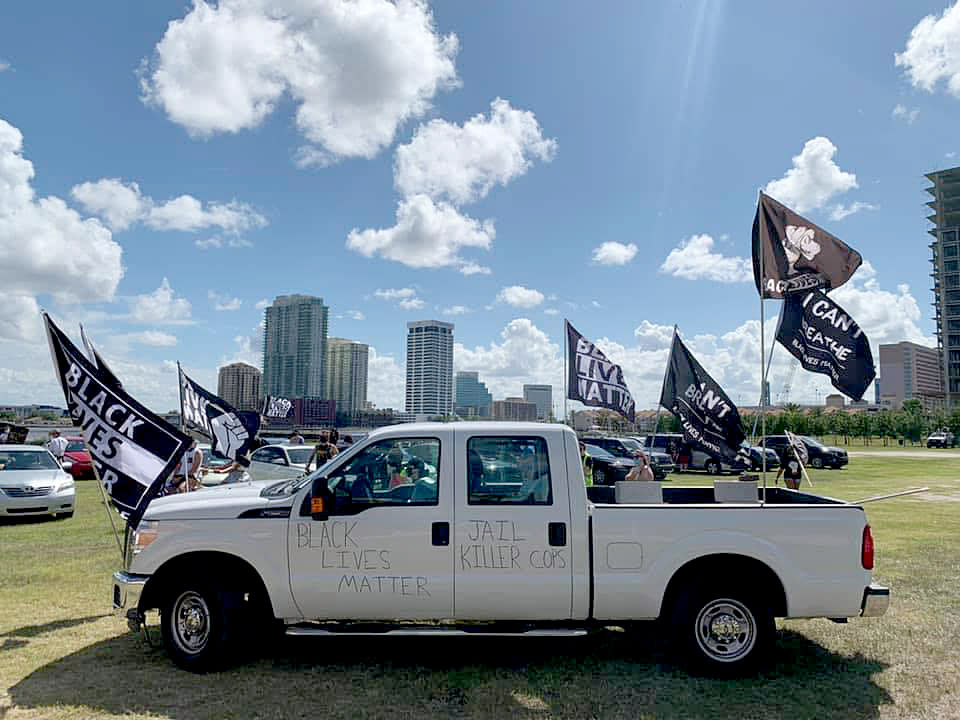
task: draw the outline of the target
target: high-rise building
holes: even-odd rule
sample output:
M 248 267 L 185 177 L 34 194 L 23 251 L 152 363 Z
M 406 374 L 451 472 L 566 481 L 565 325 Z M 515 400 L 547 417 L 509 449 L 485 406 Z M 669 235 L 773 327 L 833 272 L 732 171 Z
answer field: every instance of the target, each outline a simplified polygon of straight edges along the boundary
M 493 420 L 534 421 L 537 419 L 537 404 L 530 402 L 526 402 L 523 398 L 515 397 L 509 397 L 503 400 L 497 400 L 493 402 L 492 413 Z
M 957 239 L 960 234 L 960 166 L 952 169 L 929 173 L 925 176 L 934 184 L 926 189 L 934 198 L 926 204 L 934 211 L 928 218 L 935 227 L 928 229 L 934 240 L 930 243 L 931 254 L 935 316 L 937 331 L 937 348 L 947 405 L 955 406 L 960 399 L 960 244 Z M 884 374 L 883 394 L 887 395 L 887 379 Z
M 406 387 L 405 398 L 405 410 L 416 415 L 447 416 L 453 414 L 453 336 L 454 324 L 429 320 L 407 323 Z
M 537 410 L 537 419 L 542 420 L 549 420 L 552 415 L 552 386 L 541 384 L 523 384 L 523 399 L 527 402 L 536 404 Z
M 924 408 L 932 410 L 943 407 L 944 395 L 941 381 L 939 353 L 937 349 L 910 342 L 902 342 L 894 344 L 883 344 L 879 346 L 880 374 L 883 379 L 880 404 L 899 409 L 905 400 L 920 400 Z
M 336 410 L 338 414 L 345 414 L 351 419 L 364 410 L 367 400 L 368 364 L 368 345 L 341 338 L 328 338 L 326 351 L 325 384 L 327 398 L 336 401 Z
M 455 397 L 454 404 L 455 412 L 462 417 L 490 417 L 492 401 L 492 395 L 487 389 L 485 383 L 479 380 L 478 372 L 457 372 L 455 376 Z
M 218 388 L 217 395 L 222 398 L 238 410 L 259 411 L 261 406 L 261 384 L 262 372 L 257 368 L 244 362 L 237 362 L 220 367 L 218 374 Z
M 320 398 L 324 396 L 324 366 L 328 324 L 328 308 L 319 297 L 300 295 L 277 296 L 272 305 L 265 308 L 265 322 L 263 356 L 263 394 L 283 396 L 288 398 L 301 397 L 313 397 Z

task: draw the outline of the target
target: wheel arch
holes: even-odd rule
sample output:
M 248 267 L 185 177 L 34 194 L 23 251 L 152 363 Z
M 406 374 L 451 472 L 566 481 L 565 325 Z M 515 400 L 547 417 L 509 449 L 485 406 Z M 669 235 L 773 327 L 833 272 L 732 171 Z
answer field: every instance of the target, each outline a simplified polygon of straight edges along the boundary
M 179 579 L 194 575 L 228 582 L 233 589 L 248 593 L 259 599 L 263 606 L 263 610 L 273 614 L 272 600 L 264 582 L 258 571 L 245 559 L 223 551 L 195 551 L 168 559 L 150 577 L 144 587 L 138 606 L 141 612 L 151 609 L 160 608 L 174 582 Z
M 770 608 L 775 617 L 784 617 L 788 615 L 786 594 L 782 581 L 774 570 L 763 561 L 749 556 L 729 553 L 717 553 L 698 557 L 687 562 L 672 575 L 665 590 L 660 611 L 661 616 L 675 606 L 684 590 L 693 582 L 712 582 L 733 577 L 750 577 L 749 587 L 761 588 L 770 603 Z

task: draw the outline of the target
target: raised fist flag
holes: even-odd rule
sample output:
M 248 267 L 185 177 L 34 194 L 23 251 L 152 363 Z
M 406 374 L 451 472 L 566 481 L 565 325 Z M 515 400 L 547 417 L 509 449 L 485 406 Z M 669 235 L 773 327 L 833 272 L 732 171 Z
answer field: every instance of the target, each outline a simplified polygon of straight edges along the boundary
M 179 367 L 181 395 L 181 416 L 184 429 L 197 431 L 211 439 L 211 451 L 245 465 L 249 465 L 249 456 L 253 449 L 253 442 L 259 430 L 260 422 L 259 414 L 255 413 L 238 411 L 223 399 L 209 392 L 187 376 Z

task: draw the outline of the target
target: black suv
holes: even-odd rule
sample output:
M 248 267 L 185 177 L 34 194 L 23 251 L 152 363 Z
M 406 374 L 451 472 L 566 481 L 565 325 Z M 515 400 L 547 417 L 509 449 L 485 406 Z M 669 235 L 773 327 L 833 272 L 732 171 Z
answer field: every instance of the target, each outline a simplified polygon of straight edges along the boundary
M 801 436 L 796 436 L 803 443 L 808 453 L 808 465 L 815 468 L 820 468 L 824 467 L 838 469 L 848 464 L 849 460 L 847 452 L 840 448 L 826 446 L 815 439 L 808 436 Z M 765 444 L 768 449 L 773 449 L 782 457 L 784 450 L 789 443 L 787 435 L 774 435 L 765 437 Z
M 584 442 L 601 448 L 618 458 L 634 459 L 639 451 L 645 452 L 649 457 L 655 479 L 662 480 L 666 475 L 674 470 L 674 464 L 671 456 L 663 452 L 655 451 L 650 451 L 644 448 L 642 444 L 633 438 L 610 437 L 594 437 L 590 438 L 584 438 Z

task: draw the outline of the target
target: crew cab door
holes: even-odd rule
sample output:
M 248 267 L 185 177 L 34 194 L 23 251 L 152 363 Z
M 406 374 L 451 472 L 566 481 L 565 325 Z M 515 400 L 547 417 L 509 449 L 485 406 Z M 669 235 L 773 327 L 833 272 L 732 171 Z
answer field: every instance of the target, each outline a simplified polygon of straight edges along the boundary
M 462 620 L 527 619 L 569 619 L 572 615 L 573 561 L 568 482 L 561 442 L 548 443 L 546 435 L 498 433 L 494 425 L 489 431 L 456 431 L 455 564 L 455 617 Z
M 442 430 L 426 436 L 398 436 L 375 441 L 327 471 L 328 486 L 334 492 L 334 505 L 326 521 L 311 520 L 309 486 L 295 504 L 289 528 L 288 545 L 291 589 L 296 603 L 306 619 L 445 619 L 453 617 L 453 553 L 449 530 L 453 514 L 452 481 L 452 431 Z

